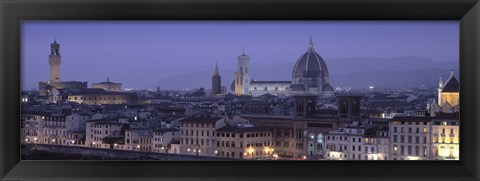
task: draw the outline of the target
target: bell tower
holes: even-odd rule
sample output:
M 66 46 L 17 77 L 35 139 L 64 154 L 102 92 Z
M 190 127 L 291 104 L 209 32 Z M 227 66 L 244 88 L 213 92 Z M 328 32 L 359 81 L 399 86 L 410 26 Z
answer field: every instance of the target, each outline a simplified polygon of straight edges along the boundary
M 238 68 L 235 75 L 235 94 L 240 95 L 248 95 L 250 94 L 249 89 L 250 84 L 249 71 L 249 63 L 250 59 L 249 56 L 245 54 L 245 50 L 242 54 L 238 56 Z
M 51 53 L 49 56 L 50 74 L 50 82 L 59 82 L 60 80 L 60 67 L 61 59 L 60 50 L 60 46 L 55 40 L 51 45 Z

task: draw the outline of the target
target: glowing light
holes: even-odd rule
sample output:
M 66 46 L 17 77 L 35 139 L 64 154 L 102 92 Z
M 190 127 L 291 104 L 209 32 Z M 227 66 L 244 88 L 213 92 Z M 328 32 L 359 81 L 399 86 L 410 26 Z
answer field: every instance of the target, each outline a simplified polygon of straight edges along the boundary
M 137 145 L 137 148 L 140 148 L 140 145 Z
M 38 138 L 37 139 L 35 136 L 34 141 L 37 141 Z
M 248 151 L 251 155 L 254 151 L 254 150 L 251 146 L 248 150 Z
M 95 145 L 97 143 L 93 142 L 92 144 Z
M 303 159 L 307 159 L 307 157 L 305 156 L 303 156 Z
M 188 152 L 190 152 L 190 149 L 187 149 Z
M 166 148 L 162 147 L 160 148 L 163 150 Z
M 114 146 L 117 147 L 117 144 L 115 142 Z
M 52 141 L 55 142 L 57 140 L 53 139 Z
M 71 141 L 73 145 L 74 143 L 76 142 L 72 140 L 73 141 Z
M 25 142 L 28 142 L 28 139 L 26 137 Z

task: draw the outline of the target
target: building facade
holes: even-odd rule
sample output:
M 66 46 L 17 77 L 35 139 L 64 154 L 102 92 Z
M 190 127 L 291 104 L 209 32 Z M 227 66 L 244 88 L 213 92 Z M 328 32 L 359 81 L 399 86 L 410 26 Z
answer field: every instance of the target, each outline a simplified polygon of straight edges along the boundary
M 120 83 L 111 82 L 109 78 L 110 77 L 108 77 L 106 82 L 94 83 L 92 83 L 92 88 L 97 88 L 102 89 L 108 91 L 121 92 L 122 90 L 122 84 Z
M 225 126 L 217 130 L 216 131 L 216 148 L 214 152 L 216 157 L 220 157 L 240 159 L 274 159 L 274 149 L 272 146 L 272 134 L 270 130 L 266 128 L 256 127 L 249 125 L 233 125 L 231 126 Z
M 440 116 L 440 117 L 433 118 L 432 123 L 432 130 L 431 134 L 432 142 L 432 160 L 459 160 L 459 131 L 460 121 L 457 116 L 453 116 L 447 117 Z
M 390 130 L 391 149 L 390 147 L 391 152 L 390 156 L 392 160 L 427 160 L 431 159 L 431 136 L 431 128 L 432 118 L 428 117 L 395 117 L 390 120 L 389 130 Z

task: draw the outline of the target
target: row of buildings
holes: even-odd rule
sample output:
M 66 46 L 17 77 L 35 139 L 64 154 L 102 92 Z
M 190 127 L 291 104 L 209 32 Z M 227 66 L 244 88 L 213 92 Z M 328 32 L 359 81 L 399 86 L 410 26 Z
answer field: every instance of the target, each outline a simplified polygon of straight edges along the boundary
M 22 98 L 22 142 L 28 144 L 47 144 L 122 150 L 244 159 L 379 160 L 416 160 L 459 159 L 459 82 L 452 73 L 446 82 L 440 80 L 437 95 L 429 98 L 425 101 L 413 95 L 389 94 L 369 92 L 370 95 L 338 92 L 335 96 L 329 82 L 328 69 L 322 58 L 316 53 L 311 39 L 306 53 L 301 56 L 295 65 L 291 81 L 252 81 L 249 77 L 249 57 L 244 53 L 239 56 L 236 77 L 231 87 L 234 94 L 230 94 L 206 98 L 204 88 L 183 94 L 170 92 L 122 92 L 121 84 L 108 82 L 92 84 L 92 88 L 86 88 L 86 82 L 61 82 L 59 65 L 61 60 L 59 45 L 55 42 L 51 45 L 50 66 L 50 81 L 40 82 L 37 96 Z M 225 93 L 221 89 L 221 78 L 216 65 L 212 81 L 212 94 L 219 95 Z M 41 103 L 37 100 L 48 100 Z
M 151 152 L 245 159 L 292 159 L 363 160 L 426 160 L 459 159 L 459 131 L 460 121 L 457 113 L 437 112 L 435 117 L 425 116 L 396 116 L 392 118 L 383 118 L 362 110 L 360 95 L 337 95 L 338 110 L 317 110 L 316 105 L 317 96 L 312 94 L 295 95 L 293 113 L 289 116 L 257 114 L 242 114 L 238 115 L 228 114 L 187 114 L 177 109 L 165 109 L 168 111 L 140 106 L 131 108 L 125 107 L 103 108 L 102 112 L 92 113 L 80 108 L 64 107 L 50 113 L 40 112 L 22 112 L 23 130 L 24 143 L 49 144 Z

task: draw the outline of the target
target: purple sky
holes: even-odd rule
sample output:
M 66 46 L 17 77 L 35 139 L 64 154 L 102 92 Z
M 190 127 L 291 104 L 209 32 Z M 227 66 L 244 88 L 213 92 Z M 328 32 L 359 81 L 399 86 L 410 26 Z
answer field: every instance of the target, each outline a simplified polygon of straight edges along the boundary
M 353 57 L 372 57 L 391 58 L 403 56 L 420 56 L 430 58 L 437 62 L 459 61 L 459 21 L 392 21 L 388 22 L 376 21 L 341 21 L 279 22 L 256 22 L 244 21 L 230 22 L 208 21 L 142 21 L 138 22 L 126 21 L 23 21 L 22 26 L 22 87 L 26 90 L 38 87 L 38 81 L 49 80 L 48 56 L 50 51 L 50 44 L 56 38 L 61 47 L 62 60 L 60 77 L 62 81 L 75 80 L 93 82 L 105 81 L 109 75 L 111 81 L 123 83 L 123 88 L 146 88 L 161 79 L 174 75 L 209 70 L 213 73 L 215 62 L 218 62 L 221 74 L 234 74 L 221 70 L 235 69 L 237 56 L 242 52 L 243 46 L 251 58 L 251 67 L 263 68 L 275 64 L 294 63 L 306 50 L 309 37 L 313 38 L 316 51 L 326 60 L 331 59 Z

